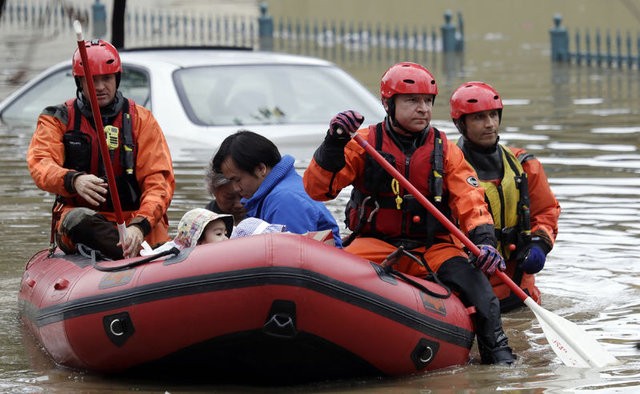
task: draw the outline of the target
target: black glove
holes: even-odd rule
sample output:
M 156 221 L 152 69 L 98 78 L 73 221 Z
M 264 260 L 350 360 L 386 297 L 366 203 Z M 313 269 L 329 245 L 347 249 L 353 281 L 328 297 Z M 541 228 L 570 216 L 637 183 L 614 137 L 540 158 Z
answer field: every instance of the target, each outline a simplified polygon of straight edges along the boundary
M 356 111 L 350 110 L 341 112 L 334 116 L 331 121 L 329 127 L 326 140 L 343 146 L 347 143 L 356 132 L 364 121 L 364 117 Z

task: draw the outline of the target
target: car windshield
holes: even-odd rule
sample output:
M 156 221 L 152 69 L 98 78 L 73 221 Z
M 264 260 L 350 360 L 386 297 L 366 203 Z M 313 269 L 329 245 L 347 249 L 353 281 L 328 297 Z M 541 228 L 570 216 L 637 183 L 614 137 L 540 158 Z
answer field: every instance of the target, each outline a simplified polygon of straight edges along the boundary
M 189 116 L 194 123 L 209 126 L 237 126 L 250 125 L 324 123 L 338 112 L 348 109 L 356 109 L 373 122 L 379 120 L 380 108 L 375 106 L 375 100 L 364 101 L 363 97 L 372 95 L 345 72 L 334 66 L 285 65 L 233 65 L 186 68 L 175 71 L 174 81 Z
M 70 67 L 63 68 L 51 74 L 26 91 L 6 108 L 2 113 L 2 120 L 8 124 L 32 126 L 39 115 L 47 106 L 58 105 L 75 96 L 76 86 Z M 149 78 L 146 72 L 136 69 L 124 67 L 120 89 L 125 96 L 133 99 L 141 105 L 148 106 L 150 94 Z

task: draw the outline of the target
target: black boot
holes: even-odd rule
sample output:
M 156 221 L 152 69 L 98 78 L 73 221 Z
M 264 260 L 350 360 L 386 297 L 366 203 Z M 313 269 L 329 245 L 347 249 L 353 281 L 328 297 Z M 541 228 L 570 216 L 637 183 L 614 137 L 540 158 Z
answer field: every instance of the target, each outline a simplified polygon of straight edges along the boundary
M 488 346 L 478 337 L 478 347 L 481 358 L 481 363 L 486 364 L 511 365 L 515 363 L 516 358 L 508 344 L 508 339 L 506 335 L 501 329 L 497 334 L 496 340 L 496 344 L 493 348 Z

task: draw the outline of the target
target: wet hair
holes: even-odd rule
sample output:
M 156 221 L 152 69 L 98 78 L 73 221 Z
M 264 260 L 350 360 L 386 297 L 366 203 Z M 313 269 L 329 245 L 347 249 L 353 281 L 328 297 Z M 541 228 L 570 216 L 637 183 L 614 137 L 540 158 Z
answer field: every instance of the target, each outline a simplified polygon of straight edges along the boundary
M 245 130 L 240 130 L 225 139 L 216 153 L 213 158 L 211 167 L 213 171 L 222 173 L 221 168 L 222 163 L 229 157 L 235 162 L 236 167 L 246 172 L 253 173 L 254 169 L 262 163 L 269 168 L 273 168 L 281 159 L 281 155 L 275 144 L 265 137 L 251 131 Z

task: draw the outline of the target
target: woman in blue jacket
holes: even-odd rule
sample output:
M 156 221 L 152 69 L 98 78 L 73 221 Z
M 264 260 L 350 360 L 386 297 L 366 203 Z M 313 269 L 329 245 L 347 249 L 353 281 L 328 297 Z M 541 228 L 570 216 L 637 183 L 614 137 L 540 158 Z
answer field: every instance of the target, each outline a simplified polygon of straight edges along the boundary
M 339 228 L 335 220 L 323 203 L 310 198 L 304 189 L 301 176 L 295 170 L 293 157 L 289 155 L 282 156 L 273 142 L 257 133 L 245 130 L 241 130 L 227 137 L 222 143 L 211 163 L 212 170 L 223 173 L 226 178 L 230 180 L 234 188 L 242 197 L 242 201 L 249 217 L 256 217 L 268 222 L 285 225 L 287 231 L 301 234 L 312 231 L 332 230 L 336 246 L 341 247 Z

